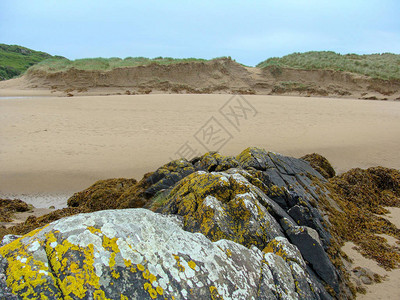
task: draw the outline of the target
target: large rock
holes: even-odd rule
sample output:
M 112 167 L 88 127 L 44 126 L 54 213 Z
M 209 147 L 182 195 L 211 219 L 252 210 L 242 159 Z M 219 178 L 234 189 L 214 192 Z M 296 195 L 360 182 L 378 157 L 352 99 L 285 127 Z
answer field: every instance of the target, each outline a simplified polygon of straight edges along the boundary
M 183 159 L 173 161 L 148 174 L 140 181 L 121 179 L 101 181 L 86 190 L 76 194 L 69 200 L 70 207 L 43 218 L 28 221 L 24 228 L 32 229 L 68 215 L 78 212 L 87 212 L 105 208 L 109 202 L 111 208 L 130 208 L 141 207 L 170 216 L 170 220 L 179 220 L 183 240 L 188 235 L 201 236 L 213 245 L 221 245 L 227 241 L 250 252 L 238 250 L 245 257 L 234 259 L 246 261 L 246 253 L 263 253 L 265 263 L 258 269 L 262 277 L 271 281 L 260 282 L 258 292 L 260 298 L 274 298 L 277 294 L 284 298 L 329 298 L 326 289 L 336 296 L 346 290 L 345 280 L 340 271 L 340 256 L 337 240 L 328 233 L 329 218 L 321 207 L 330 201 L 334 203 L 325 187 L 328 181 L 305 161 L 256 148 L 248 148 L 236 157 L 225 157 L 213 151 L 190 161 Z M 122 236 L 117 238 L 125 239 L 129 234 L 123 232 L 140 227 L 140 231 L 153 230 L 158 224 L 149 225 L 149 221 L 137 226 L 138 217 L 135 212 L 134 218 L 125 216 L 119 222 L 110 220 L 109 228 L 116 232 L 121 231 Z M 71 242 L 74 238 L 53 230 L 54 240 L 57 244 Z M 73 251 L 67 251 L 63 259 L 67 261 L 85 257 L 80 248 Z M 105 232 L 97 231 L 102 225 L 98 225 L 93 231 L 82 229 L 87 234 L 98 235 L 103 242 Z M 294 231 L 299 225 L 304 226 L 307 233 L 314 233 L 304 237 Z M 286 285 L 273 286 L 269 282 L 277 283 L 280 279 L 286 278 Z M 117 270 L 105 268 L 104 272 L 112 277 Z M 318 240 L 317 255 L 309 246 Z M 230 288 L 223 287 L 225 295 L 234 295 Z M 138 275 L 131 275 L 123 275 L 130 280 L 136 280 Z M 181 286 L 174 283 L 171 288 L 179 291 Z M 27 246 L 34 241 L 24 238 L 20 241 L 25 241 Z M 204 261 L 206 255 L 213 255 L 204 250 L 202 254 Z M 319 258 L 323 258 L 323 267 L 317 264 Z M 150 294 L 134 292 L 137 297 Z M 115 296 L 109 286 L 105 291 Z M 203 291 L 197 297 L 210 295 Z M 17 230 L 10 232 L 16 234 L 26 233 Z M 116 216 L 122 216 L 119 211 L 112 213 Z M 165 217 L 155 214 L 157 220 Z M 140 289 L 136 284 L 131 290 Z M 157 260 L 157 264 L 163 265 L 163 261 Z M 330 263 L 330 259 L 335 262 L 335 267 Z M 106 254 L 107 261 L 112 254 Z M 216 284 L 213 277 L 209 280 Z M 151 226 L 147 230 L 142 226 Z M 93 260 L 87 260 L 92 265 Z M 125 268 L 122 264 L 117 267 Z M 178 237 L 174 235 L 178 244 Z M 288 277 L 289 271 L 293 275 Z M 189 281 L 188 286 L 194 283 Z M 182 297 L 186 296 L 175 292 Z M 119 257 L 116 253 L 114 259 Z
M 289 239 L 300 251 L 305 260 L 309 263 L 314 271 L 328 284 L 339 294 L 339 284 L 337 274 L 335 269 L 326 252 L 325 252 L 317 231 L 307 226 L 293 226 L 286 220 L 282 220 L 283 226 L 286 230 L 286 233 Z
M 223 172 L 216 172 L 208 173 L 201 170 L 186 177 L 174 188 L 160 211 L 164 213 L 182 216 L 184 223 L 184 229 L 193 232 L 201 232 L 211 240 L 228 239 L 239 243 L 247 247 L 254 245 L 262 250 L 270 240 L 278 236 L 285 236 L 279 224 L 275 219 L 260 202 L 265 195 L 258 189 L 247 181 L 238 171 L 231 174 Z
M 83 299 L 208 299 L 314 299 L 329 298 L 321 285 L 307 274 L 304 262 L 298 250 L 283 237 L 277 237 L 267 250 L 263 252 L 255 247 L 247 248 L 235 242 L 222 239 L 216 242 L 212 242 L 200 233 L 191 233 L 182 229 L 183 225 L 179 217 L 162 215 L 143 209 L 128 209 L 124 210 L 110 210 L 72 216 L 59 220 L 7 244 L 0 249 L 1 278 L 6 277 L 7 285 L 19 299 L 56 298 Z
M 168 189 L 172 187 L 179 181 L 190 174 L 196 171 L 195 167 L 190 162 L 185 159 L 181 159 L 179 160 L 174 160 L 159 168 L 146 179 L 146 181 L 149 185 L 145 192 L 150 196 L 154 196 L 158 192 L 162 190 Z

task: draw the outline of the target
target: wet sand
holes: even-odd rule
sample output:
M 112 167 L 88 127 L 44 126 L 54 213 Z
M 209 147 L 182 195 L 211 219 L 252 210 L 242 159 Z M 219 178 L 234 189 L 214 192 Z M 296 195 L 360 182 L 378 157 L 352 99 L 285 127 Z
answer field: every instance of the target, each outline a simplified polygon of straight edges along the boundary
M 173 158 L 177 158 L 186 143 L 200 154 L 220 148 L 221 143 L 214 146 L 208 143 L 203 131 L 208 120 L 213 117 L 214 130 L 227 130 L 231 137 L 219 151 L 226 155 L 236 155 L 249 146 L 256 146 L 287 155 L 298 157 L 308 153 L 317 152 L 327 157 L 338 172 L 343 172 L 353 167 L 365 168 L 380 165 L 399 169 L 400 137 L 400 102 L 276 96 L 245 96 L 247 108 L 255 108 L 243 111 L 239 123 L 233 126 L 219 111 L 233 95 L 168 95 L 46 97 L 0 99 L 0 196 L 9 195 L 19 196 L 37 207 L 61 206 L 70 195 L 87 187 L 97 180 L 115 177 L 131 177 L 139 179 L 147 172 L 152 171 Z M 234 101 L 224 108 L 233 107 Z M 45 194 L 48 200 L 42 199 Z
M 361 300 L 388 299 L 400 299 L 400 288 L 399 284 L 400 280 L 400 269 L 396 269 L 388 271 L 381 267 L 373 260 L 365 258 L 358 252 L 352 248 L 356 245 L 348 241 L 342 249 L 353 260 L 353 264 L 352 268 L 359 266 L 370 269 L 373 272 L 386 277 L 384 281 L 378 284 L 364 285 L 367 291 L 365 295 L 360 294 L 356 297 Z M 398 228 L 400 228 L 400 208 L 395 208 L 387 207 L 390 213 L 384 216 Z M 398 240 L 390 236 L 384 235 L 378 235 L 387 239 L 388 243 L 399 247 Z

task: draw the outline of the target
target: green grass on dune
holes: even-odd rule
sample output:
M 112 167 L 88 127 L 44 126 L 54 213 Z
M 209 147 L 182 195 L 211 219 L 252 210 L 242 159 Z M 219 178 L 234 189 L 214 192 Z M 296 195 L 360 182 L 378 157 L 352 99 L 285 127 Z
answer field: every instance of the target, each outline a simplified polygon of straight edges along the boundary
M 131 67 L 148 65 L 154 63 L 164 65 L 186 62 L 197 62 L 208 61 L 204 59 L 188 58 L 177 59 L 169 57 L 158 57 L 153 59 L 142 57 L 128 57 L 124 59 L 115 57 L 111 58 L 88 58 L 72 60 L 64 59 L 57 59 L 53 58 L 45 60 L 35 65 L 30 69 L 35 70 L 41 70 L 49 72 L 53 72 L 64 71 L 73 68 L 80 70 L 109 70 L 122 67 Z
M 4 80 L 12 78 L 18 76 L 30 67 L 35 64 L 53 56 L 44 52 L 36 51 L 23 47 L 15 45 L 0 44 L 0 80 Z
M 115 57 L 109 58 L 89 58 L 70 60 L 60 56 L 53 56 L 44 52 L 36 51 L 21 46 L 13 45 L 0 44 L 0 80 L 4 80 L 16 77 L 25 72 L 28 68 L 34 70 L 42 70 L 48 72 L 54 72 L 65 71 L 72 68 L 80 70 L 99 70 L 106 71 L 116 68 L 142 66 L 154 64 L 166 65 L 187 62 L 203 62 L 209 60 L 194 58 L 182 58 L 160 57 L 153 58 L 137 57 L 128 57 L 124 59 Z M 385 80 L 400 80 L 400 54 L 393 54 L 389 53 L 364 55 L 350 54 L 343 55 L 330 51 L 313 51 L 302 53 L 295 53 L 281 57 L 276 57 L 270 58 L 258 64 L 257 67 L 262 68 L 273 66 L 275 71 L 279 71 L 281 67 L 285 67 L 310 70 L 315 69 L 326 69 L 351 72 Z
M 269 66 L 286 67 L 301 69 L 326 69 L 351 72 L 385 80 L 400 80 L 400 55 L 389 53 L 364 55 L 350 54 L 343 55 L 330 51 L 310 51 L 312 52 L 299 53 L 295 53 L 281 57 L 281 58 L 276 57 L 270 58 L 258 64 L 257 67 L 264 68 Z

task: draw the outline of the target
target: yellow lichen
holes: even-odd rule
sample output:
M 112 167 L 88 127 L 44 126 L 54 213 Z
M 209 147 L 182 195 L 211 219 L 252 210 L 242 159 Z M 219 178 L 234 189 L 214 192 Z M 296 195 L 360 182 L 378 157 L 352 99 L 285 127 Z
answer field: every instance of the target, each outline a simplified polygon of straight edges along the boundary
M 145 284 L 144 282 L 144 288 L 146 291 L 150 289 L 151 287 L 152 289 L 152 285 L 150 283 L 146 282 Z
M 281 242 L 278 241 L 274 239 L 273 240 L 269 242 L 265 248 L 263 250 L 264 253 L 267 253 L 272 252 L 279 256 L 281 256 L 286 262 L 288 259 L 288 254 L 284 249 L 281 243 Z
M 77 280 L 78 279 L 73 276 L 67 276 L 61 281 L 60 288 L 63 292 L 64 295 L 68 295 L 68 296 L 72 294 L 78 297 L 79 298 L 83 298 L 85 295 L 86 289 L 84 289 L 82 285 L 77 284 Z
M 92 244 L 90 244 L 86 247 L 80 247 L 71 243 L 66 239 L 59 243 L 53 248 L 50 244 L 58 240 L 52 231 L 46 235 L 46 243 L 45 247 L 48 258 L 54 272 L 58 274 L 72 274 L 75 276 L 66 276 L 63 280 L 57 279 L 58 284 L 62 292 L 65 297 L 73 296 L 81 298 L 86 296 L 87 288 L 90 286 L 98 289 L 100 288 L 99 279 L 95 272 L 93 264 L 94 264 L 94 249 Z M 73 252 L 79 253 L 83 258 L 82 267 L 75 263 L 68 265 L 69 261 L 69 255 Z M 68 256 L 64 256 L 69 252 Z
M 119 253 L 120 251 L 118 246 L 116 242 L 117 242 L 118 238 L 113 238 L 111 239 L 104 235 L 103 238 L 103 247 L 107 250 L 114 253 Z
M 228 257 L 231 257 L 232 255 L 232 251 L 231 253 L 230 249 L 226 249 L 226 253 Z
M 185 267 L 181 264 L 179 256 L 175 255 L 173 255 L 176 261 L 177 266 L 179 271 L 182 272 L 186 271 L 185 270 Z
M 148 280 L 153 284 L 153 281 L 154 283 L 157 279 L 157 278 L 153 273 L 152 275 L 150 272 Z
M 137 268 L 141 271 L 143 272 L 145 269 L 143 265 L 141 264 L 137 264 Z
M 182 215 L 184 219 L 184 225 L 202 233 L 212 241 L 217 241 L 221 239 L 229 239 L 248 247 L 252 245 L 259 246 L 267 244 L 264 232 L 268 231 L 267 223 L 261 230 L 254 233 L 254 237 L 250 235 L 249 223 L 252 218 L 262 219 L 266 214 L 263 207 L 254 203 L 257 209 L 257 214 L 253 216 L 250 210 L 246 207 L 247 203 L 245 196 L 240 196 L 247 193 L 254 194 L 255 192 L 254 187 L 246 181 L 230 176 L 218 173 L 202 173 L 196 172 L 189 175 L 180 181 L 171 192 L 169 197 L 169 201 L 174 203 L 178 209 L 177 214 Z M 214 219 L 216 213 L 226 216 L 225 220 L 229 222 L 228 226 L 230 230 L 223 230 Z M 217 210 L 211 206 L 202 204 L 208 196 L 211 196 L 221 203 Z
M 212 300 L 223 300 L 223 298 L 219 293 L 216 287 L 215 286 L 211 286 L 209 287 L 210 295 Z
M 49 224 L 46 225 L 40 228 L 34 230 L 30 232 L 23 236 L 23 238 L 30 237 L 32 237 L 42 230 L 46 228 Z
M 196 263 L 193 261 L 191 259 L 188 263 L 189 267 L 194 270 L 195 270 L 196 266 Z
M 159 295 L 163 295 L 163 290 L 159 285 L 158 287 L 157 285 L 156 290 Z
M 152 288 L 151 287 L 148 291 L 149 294 L 152 299 L 156 299 L 158 295 L 156 290 Z
M 118 279 L 120 276 L 120 274 L 114 270 L 113 269 L 111 273 L 112 277 L 115 277 L 113 278 Z
M 35 292 L 35 288 L 44 286 L 49 282 L 55 282 L 55 278 L 52 274 L 50 269 L 41 261 L 35 260 L 27 250 L 27 246 L 21 242 L 22 238 L 20 238 L 0 248 L 0 254 L 8 261 L 8 267 L 6 273 L 7 278 L 6 282 L 13 292 L 14 293 L 20 292 L 23 298 L 39 298 L 40 296 Z M 35 230 L 35 232 L 22 237 L 25 238 L 29 236 L 33 237 L 39 230 Z M 44 279 L 43 271 L 53 280 Z M 60 293 L 52 293 L 55 298 L 60 297 Z
M 149 279 L 150 275 L 150 274 L 149 270 L 146 269 L 142 274 L 143 278 L 145 279 Z
M 115 261 L 116 253 L 112 252 L 110 255 L 109 264 L 110 268 L 114 267 L 115 263 L 116 263 Z
M 120 298 L 120 300 L 128 300 L 129 298 L 121 293 Z
M 100 290 L 96 290 L 93 294 L 93 296 L 94 300 L 112 300 L 108 298 L 105 295 L 104 291 Z
M 100 235 L 102 234 L 100 229 L 95 228 L 95 227 L 90 226 L 86 228 L 93 234 Z
M 124 259 L 124 263 L 127 268 L 129 268 L 133 265 L 132 264 L 131 260 L 127 259 L 124 258 L 123 261 Z
M 132 260 L 127 259 L 123 259 L 124 261 L 124 263 L 127 268 L 128 269 L 133 273 L 137 272 L 137 270 L 133 265 L 131 261 Z
M 79 267 L 77 263 L 73 262 L 72 262 L 70 266 L 70 269 L 71 273 L 78 273 L 79 269 Z

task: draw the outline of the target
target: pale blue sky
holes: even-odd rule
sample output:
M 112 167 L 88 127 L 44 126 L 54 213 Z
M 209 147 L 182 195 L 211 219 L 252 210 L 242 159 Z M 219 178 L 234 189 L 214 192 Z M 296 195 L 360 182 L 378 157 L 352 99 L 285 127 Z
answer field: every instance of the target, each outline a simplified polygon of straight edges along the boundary
M 0 0 L 0 43 L 20 45 L 73 59 L 88 57 L 115 57 L 140 56 L 151 57 L 162 56 L 211 58 L 221 56 L 230 56 L 240 62 L 249 65 L 254 65 L 269 57 L 313 50 L 330 50 L 342 53 L 381 53 L 385 52 L 400 53 L 400 1 L 396 0 L 326 0 L 221 1 L 215 0 L 188 1 L 68 0 Z

